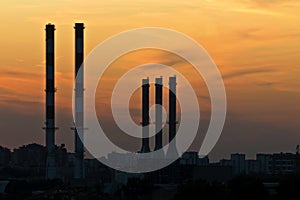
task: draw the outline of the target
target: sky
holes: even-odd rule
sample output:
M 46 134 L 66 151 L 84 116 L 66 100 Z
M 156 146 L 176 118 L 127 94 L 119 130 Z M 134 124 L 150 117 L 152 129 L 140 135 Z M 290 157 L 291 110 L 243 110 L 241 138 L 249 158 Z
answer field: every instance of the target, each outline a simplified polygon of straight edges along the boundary
M 160 27 L 172 29 L 185 34 L 197 41 L 205 48 L 218 67 L 223 78 L 227 95 L 227 116 L 223 132 L 217 144 L 210 155 L 214 159 L 228 157 L 231 152 L 245 153 L 251 157 L 260 152 L 293 152 L 300 141 L 299 126 L 300 112 L 300 14 L 300 2 L 296 0 L 192 0 L 188 1 L 154 0 L 108 0 L 96 1 L 62 0 L 44 1 L 32 0 L 22 1 L 13 0 L 0 2 L 1 33 L 0 42 L 0 145 L 8 147 L 12 149 L 22 145 L 34 142 L 44 144 L 45 133 L 42 129 L 45 119 L 44 107 L 45 95 L 45 24 L 54 23 L 56 27 L 55 35 L 56 55 L 56 123 L 59 128 L 56 134 L 56 144 L 65 143 L 68 150 L 73 151 L 72 112 L 72 101 L 74 58 L 74 22 L 85 22 L 85 56 L 89 54 L 94 47 L 109 37 L 123 31 L 135 28 L 150 27 Z M 106 86 L 98 90 L 97 105 L 105 105 L 97 107 L 98 116 L 105 116 L 98 121 L 111 122 L 108 105 L 111 86 L 125 71 L 143 63 L 156 62 L 170 65 L 181 72 L 191 83 L 197 94 L 200 107 L 204 113 L 200 129 L 205 132 L 209 117 L 210 102 L 205 84 L 200 76 L 195 76 L 190 65 L 176 56 L 166 52 L 150 50 L 130 53 L 117 59 L 107 71 L 103 80 Z M 130 106 L 132 116 L 138 123 L 139 111 L 139 91 L 137 91 Z M 192 145 L 191 150 L 197 150 L 201 144 L 201 136 Z M 132 149 L 139 148 L 139 143 L 130 144 Z

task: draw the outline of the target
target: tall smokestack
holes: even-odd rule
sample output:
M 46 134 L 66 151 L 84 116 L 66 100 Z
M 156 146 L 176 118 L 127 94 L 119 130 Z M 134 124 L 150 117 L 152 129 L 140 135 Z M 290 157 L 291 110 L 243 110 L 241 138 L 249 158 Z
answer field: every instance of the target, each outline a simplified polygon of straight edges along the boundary
M 176 133 L 176 78 L 175 76 L 173 77 L 169 77 L 169 143 L 175 137 Z
M 45 88 L 46 96 L 46 123 L 45 121 L 46 141 L 47 154 L 46 163 L 46 179 L 52 179 L 56 178 L 56 173 L 55 152 L 55 129 L 56 131 L 55 122 L 55 94 L 56 90 L 55 87 L 55 79 L 54 48 L 54 36 L 55 26 L 52 24 L 47 24 L 46 27 L 46 90 Z
M 176 83 L 176 76 L 172 76 L 174 77 L 169 77 L 169 143 L 170 145 L 167 152 L 167 157 L 170 158 L 176 158 L 178 155 L 175 138 L 176 132 Z M 174 138 L 174 143 L 171 144 L 171 142 Z
M 149 141 L 149 86 L 150 88 L 149 82 L 149 78 L 142 80 L 142 136 L 143 136 L 142 140 L 142 144 L 141 153 L 145 153 L 150 152 Z
M 155 79 L 155 102 L 156 106 L 155 113 L 156 114 L 155 119 L 155 134 L 156 132 L 155 139 L 155 148 L 154 150 L 156 151 L 162 148 L 162 97 L 162 87 L 163 81 L 162 77 Z
M 75 79 L 75 120 L 76 128 L 74 129 L 75 139 L 75 157 L 74 178 L 84 178 L 84 152 L 83 143 L 80 138 L 84 139 L 83 138 L 83 133 L 84 129 L 83 124 L 84 124 L 83 117 L 83 110 L 84 104 L 83 100 L 84 84 L 84 73 L 83 75 L 84 70 L 80 68 L 83 63 L 84 49 L 84 28 L 85 28 L 83 23 L 75 23 Z M 79 68 L 81 73 L 78 74 Z

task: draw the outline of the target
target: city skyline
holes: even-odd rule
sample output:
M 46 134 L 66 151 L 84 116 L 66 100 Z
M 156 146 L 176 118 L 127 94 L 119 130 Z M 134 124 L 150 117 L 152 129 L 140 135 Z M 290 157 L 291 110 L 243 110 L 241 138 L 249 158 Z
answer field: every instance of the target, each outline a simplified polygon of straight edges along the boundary
M 57 94 L 57 126 L 61 128 L 56 132 L 57 144 L 65 143 L 69 151 L 73 150 L 72 114 L 71 109 L 74 61 L 73 54 L 74 46 L 73 25 L 74 20 L 86 23 L 86 55 L 100 42 L 112 35 L 130 28 L 145 26 L 162 26 L 180 31 L 192 37 L 205 47 L 216 63 L 220 70 L 224 80 L 227 93 L 228 113 L 224 129 L 220 139 L 212 153 L 212 157 L 216 159 L 232 152 L 244 152 L 249 155 L 253 155 L 258 152 L 276 152 L 287 151 L 292 152 L 300 141 L 299 128 L 300 106 L 296 103 L 300 102 L 299 81 L 299 46 L 300 42 L 298 37 L 300 30 L 297 26 L 300 18 L 292 15 L 300 9 L 300 4 L 296 1 L 262 3 L 262 1 L 245 1 L 238 3 L 232 0 L 228 6 L 218 1 L 204 1 L 202 8 L 194 1 L 187 3 L 174 3 L 173 8 L 167 2 L 159 4 L 168 11 L 161 13 L 150 6 L 143 8 L 143 15 L 129 16 L 122 20 L 126 26 L 118 23 L 128 9 L 110 7 L 109 3 L 92 3 L 110 8 L 112 12 L 120 13 L 107 21 L 97 21 L 97 17 L 101 18 L 104 14 L 94 14 L 92 5 L 80 8 L 81 4 L 77 0 L 74 4 L 78 13 L 64 12 L 63 7 L 70 5 L 68 1 L 51 3 L 47 12 L 42 14 L 38 11 L 45 8 L 45 4 L 33 2 L 24 6 L 7 3 L 7 11 L 2 11 L 1 15 L 11 16 L 10 11 L 21 10 L 17 18 L 11 18 L 5 23 L 9 28 L 5 29 L 1 41 L 4 47 L 1 52 L 0 106 L 1 118 L 0 145 L 12 148 L 28 143 L 35 142 L 43 144 L 45 135 L 41 128 L 45 120 L 44 113 L 44 75 L 45 71 L 44 26 L 49 20 L 56 24 L 57 30 L 56 50 Z M 200 106 L 203 105 L 204 119 L 201 128 L 205 130 L 209 114 L 207 114 L 210 104 L 203 80 L 199 77 L 193 77 L 191 66 L 180 58 L 163 52 L 148 50 L 142 52 L 133 52 L 120 58 L 113 63 L 104 80 L 107 86 L 115 82 L 117 76 L 134 66 L 150 62 L 156 62 L 171 65 L 189 78 L 196 90 Z M 150 21 L 163 15 L 172 17 L 179 7 L 185 18 L 184 22 L 174 20 Z M 138 102 L 133 102 L 131 109 L 136 112 L 132 118 L 139 116 L 138 110 L 140 106 Z M 99 97 L 99 103 L 107 104 L 106 93 L 101 93 Z M 203 17 L 198 23 L 195 12 L 203 12 Z M 60 6 L 55 17 L 50 16 L 51 10 Z M 182 27 L 186 22 L 195 23 L 193 28 Z M 199 147 L 200 137 L 194 145 L 194 150 Z M 100 107 L 98 112 L 107 113 L 104 107 Z M 127 5 L 138 5 L 136 1 L 130 1 Z M 132 11 L 138 10 L 139 6 L 131 7 Z M 84 12 L 88 13 L 85 18 L 81 16 Z M 195 11 L 186 13 L 187 8 Z M 139 16 L 141 21 L 133 22 Z M 238 21 L 232 22 L 236 17 L 240 17 Z M 252 24 L 251 20 L 259 20 Z M 141 144 L 135 144 L 138 149 Z M 121 66 L 121 70 L 115 70 Z

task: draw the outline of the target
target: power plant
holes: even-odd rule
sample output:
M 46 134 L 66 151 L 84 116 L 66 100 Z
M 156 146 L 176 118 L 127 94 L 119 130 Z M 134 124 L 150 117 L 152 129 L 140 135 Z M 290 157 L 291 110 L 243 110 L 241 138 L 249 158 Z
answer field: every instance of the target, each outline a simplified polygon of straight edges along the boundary
M 174 77 L 169 77 L 169 133 L 169 147 L 166 156 L 168 158 L 177 158 L 178 155 L 175 138 L 176 134 L 176 123 L 177 125 L 176 116 L 176 76 L 172 76 Z M 155 105 L 156 103 L 155 110 L 155 144 L 154 151 L 157 151 L 163 148 L 163 137 L 162 116 L 163 94 L 163 79 L 164 78 L 160 77 L 155 79 Z M 146 153 L 150 152 L 149 139 L 149 90 L 150 85 L 149 82 L 149 78 L 142 80 L 142 137 L 143 135 L 142 141 L 142 145 L 140 153 Z M 172 139 L 174 141 L 171 143 Z
M 84 58 L 84 30 L 85 28 L 83 23 L 75 23 L 75 59 L 74 78 L 75 86 L 74 90 L 75 98 L 75 111 L 74 120 L 76 127 L 73 127 L 75 140 L 74 141 L 75 152 L 73 154 L 73 178 L 77 179 L 81 179 L 85 177 L 84 155 L 84 147 L 83 145 L 84 133 L 84 68 L 83 64 Z M 57 128 L 55 125 L 55 94 L 56 90 L 55 85 L 55 36 L 54 38 L 55 25 L 51 24 L 46 24 L 46 91 L 46 120 L 44 129 L 46 133 L 46 147 L 47 151 L 46 160 L 46 165 L 45 179 L 54 179 L 59 177 L 60 171 L 57 166 L 55 139 L 55 132 Z M 162 108 L 163 104 L 163 77 L 155 78 L 155 119 L 155 129 L 156 133 L 155 138 L 155 144 L 154 151 L 162 150 L 163 144 Z M 178 155 L 175 142 L 171 143 L 172 140 L 175 140 L 176 130 L 176 76 L 169 78 L 169 142 L 170 144 L 167 153 L 167 159 L 169 154 L 173 156 Z M 150 86 L 148 77 L 147 79 L 142 79 L 142 137 L 142 145 L 140 153 L 146 153 L 150 152 L 149 135 L 149 126 L 150 122 L 149 115 L 149 96 L 150 98 L 149 90 Z
M 45 179 L 54 179 L 58 177 L 57 173 L 55 153 L 55 130 L 57 129 L 55 126 L 55 94 L 56 90 L 55 85 L 55 71 L 54 36 L 55 26 L 52 24 L 47 24 L 46 27 L 46 90 L 45 88 L 46 96 L 46 120 L 44 129 L 46 130 L 46 145 L 47 151 Z M 80 69 L 83 62 L 84 48 L 84 23 L 76 23 L 74 29 L 75 27 L 75 79 L 75 120 L 76 128 L 73 128 L 74 132 L 75 141 L 74 168 L 74 178 L 84 178 L 84 149 L 82 140 L 83 138 L 83 133 L 84 129 L 83 124 L 83 109 L 84 103 L 83 99 L 84 87 L 84 80 L 83 67 Z M 81 73 L 77 73 L 80 71 L 81 69 Z

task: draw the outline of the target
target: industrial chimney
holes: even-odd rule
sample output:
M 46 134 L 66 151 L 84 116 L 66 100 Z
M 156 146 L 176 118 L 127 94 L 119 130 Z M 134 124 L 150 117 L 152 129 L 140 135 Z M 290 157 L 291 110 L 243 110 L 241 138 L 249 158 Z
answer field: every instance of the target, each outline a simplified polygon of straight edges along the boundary
M 141 153 L 146 153 L 150 152 L 149 141 L 149 86 L 150 88 L 149 82 L 149 78 L 142 80 L 142 136 L 143 136 L 142 140 L 142 144 Z
M 167 158 L 177 158 L 178 156 L 178 152 L 177 150 L 175 138 L 176 134 L 176 83 L 176 76 L 172 76 L 174 77 L 169 77 L 169 147 L 167 151 Z M 174 138 L 174 142 L 172 144 L 171 142 Z
M 162 77 L 155 79 L 155 105 L 156 103 L 155 112 L 155 134 L 156 132 L 155 139 L 155 146 L 154 150 L 156 151 L 161 149 L 162 147 L 162 101 L 163 99 L 162 95 L 163 81 Z
M 55 84 L 55 78 L 54 55 L 54 36 L 55 26 L 52 24 L 47 24 L 46 27 L 46 90 L 45 88 L 46 96 L 46 121 L 45 123 L 46 127 L 44 128 L 46 132 L 46 146 L 47 150 L 46 167 L 46 179 L 52 179 L 56 178 L 56 174 L 55 151 L 55 129 L 56 131 L 55 122 L 55 91 L 56 93 Z
M 74 129 L 75 139 L 75 157 L 74 178 L 80 179 L 85 177 L 84 169 L 84 155 L 83 140 L 82 142 L 84 129 L 83 112 L 84 103 L 83 99 L 84 87 L 83 61 L 84 51 L 84 23 L 75 23 L 75 79 L 75 120 L 76 128 Z M 82 68 L 80 68 L 82 64 Z M 79 71 L 80 69 L 80 73 L 78 73 Z

